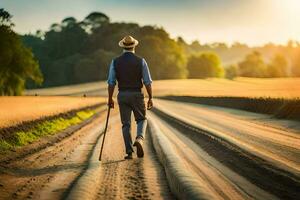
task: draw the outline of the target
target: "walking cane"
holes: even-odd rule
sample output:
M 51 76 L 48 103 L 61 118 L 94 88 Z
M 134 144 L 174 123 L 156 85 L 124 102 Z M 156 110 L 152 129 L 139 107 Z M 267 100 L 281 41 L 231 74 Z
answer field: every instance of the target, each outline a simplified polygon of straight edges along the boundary
M 103 139 L 102 143 L 99 157 L 99 161 L 101 161 L 103 148 L 106 134 L 108 126 L 108 122 L 110 113 L 110 106 L 108 106 L 108 110 L 107 114 L 106 123 L 103 135 Z

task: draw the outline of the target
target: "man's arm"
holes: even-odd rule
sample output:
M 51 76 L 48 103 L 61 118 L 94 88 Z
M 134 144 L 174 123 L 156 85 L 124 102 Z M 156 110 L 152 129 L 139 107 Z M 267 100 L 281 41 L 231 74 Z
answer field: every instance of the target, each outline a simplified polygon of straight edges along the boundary
M 113 93 L 114 93 L 115 85 L 108 85 L 108 97 L 109 95 L 108 101 L 108 105 L 110 108 L 114 108 Z
M 114 90 L 116 83 L 116 77 L 114 65 L 114 61 L 112 59 L 112 61 L 109 68 L 109 73 L 107 82 L 108 84 L 108 105 L 110 108 L 114 108 L 114 104 L 113 97 Z
M 153 107 L 152 94 L 152 85 L 151 87 L 152 81 L 149 69 L 147 64 L 145 60 L 143 58 L 143 82 L 146 88 L 148 94 L 149 100 L 148 98 L 147 109 L 149 110 Z
M 152 94 L 152 87 L 150 83 L 149 85 L 145 85 L 148 95 L 149 99 L 148 98 L 147 109 L 149 110 L 153 107 Z

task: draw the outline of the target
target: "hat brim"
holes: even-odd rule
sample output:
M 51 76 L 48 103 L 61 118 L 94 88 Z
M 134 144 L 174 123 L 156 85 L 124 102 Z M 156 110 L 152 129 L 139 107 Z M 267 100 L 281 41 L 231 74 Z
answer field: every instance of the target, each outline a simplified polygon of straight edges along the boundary
M 128 45 L 124 44 L 124 40 L 122 40 L 119 42 L 119 46 L 123 48 L 132 48 L 138 45 L 140 43 L 136 40 L 134 40 L 134 41 L 132 44 Z

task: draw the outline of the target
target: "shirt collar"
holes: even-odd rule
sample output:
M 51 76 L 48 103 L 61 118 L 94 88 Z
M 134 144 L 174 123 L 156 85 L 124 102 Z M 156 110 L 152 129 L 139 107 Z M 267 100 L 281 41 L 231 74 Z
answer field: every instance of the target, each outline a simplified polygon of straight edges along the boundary
M 135 52 L 134 48 L 133 50 L 128 50 L 124 49 L 123 52 L 123 53 L 130 52 L 131 53 L 135 53 Z

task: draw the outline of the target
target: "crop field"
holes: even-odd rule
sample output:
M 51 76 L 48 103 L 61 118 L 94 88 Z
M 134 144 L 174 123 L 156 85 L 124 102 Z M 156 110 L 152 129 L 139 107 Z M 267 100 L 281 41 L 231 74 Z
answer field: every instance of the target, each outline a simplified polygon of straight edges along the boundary
M 31 121 L 45 117 L 51 116 L 70 111 L 74 109 L 78 109 L 84 107 L 90 106 L 104 102 L 104 98 L 99 97 L 95 98 L 91 97 L 92 98 L 64 97 L 35 97 L 24 96 L 20 97 L 0 97 L 0 128 L 3 128 L 16 125 L 26 121 Z
M 268 79 L 252 78 L 244 78 L 240 77 L 233 80 L 223 79 L 191 79 L 169 80 L 154 80 L 153 84 L 154 96 L 164 96 L 168 95 L 181 96 L 206 96 L 239 97 L 246 97 L 257 98 L 261 97 L 280 98 L 286 98 L 291 99 L 300 97 L 300 78 L 272 78 Z M 107 96 L 106 85 L 106 81 L 101 82 L 96 82 L 71 86 L 67 86 L 43 89 L 29 90 L 24 93 L 27 95 L 33 95 L 37 94 L 42 96 L 55 95 L 81 96 L 85 94 L 89 96 Z
M 67 86 L 51 87 L 52 88 L 37 89 L 27 90 L 25 93 L 25 95 L 30 95 L 30 96 L 38 94 L 38 95 L 45 96 L 57 96 L 76 95 L 81 95 L 88 91 L 102 90 L 106 88 L 106 83 L 104 81 L 98 82 L 79 84 Z
M 279 98 L 286 98 L 291 99 L 300 97 L 300 78 L 274 78 L 270 79 L 248 78 L 237 78 L 233 80 L 221 79 L 199 79 L 177 80 L 168 80 L 154 81 L 153 87 L 156 94 L 160 96 L 170 95 L 179 96 L 209 96 L 213 97 L 217 96 L 228 97 L 245 97 L 258 98 L 262 97 Z

